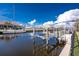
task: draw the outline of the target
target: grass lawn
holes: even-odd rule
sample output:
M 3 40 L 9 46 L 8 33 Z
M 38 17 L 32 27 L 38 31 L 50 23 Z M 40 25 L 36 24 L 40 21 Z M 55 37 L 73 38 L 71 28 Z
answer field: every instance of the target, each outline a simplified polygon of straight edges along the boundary
M 74 43 L 74 51 L 73 52 L 74 56 L 79 56 L 79 32 L 75 32 L 75 36 Z

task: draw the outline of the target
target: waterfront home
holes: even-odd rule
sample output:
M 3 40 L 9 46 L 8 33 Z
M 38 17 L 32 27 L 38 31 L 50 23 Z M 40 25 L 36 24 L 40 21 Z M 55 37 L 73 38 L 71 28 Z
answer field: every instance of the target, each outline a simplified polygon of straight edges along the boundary
M 15 22 L 0 22 L 0 30 L 5 30 L 14 29 L 12 30 L 22 29 L 22 26 L 18 24 Z
M 20 33 L 25 32 L 24 29 L 25 28 L 21 25 L 15 22 L 0 22 L 0 34 L 5 33 Z

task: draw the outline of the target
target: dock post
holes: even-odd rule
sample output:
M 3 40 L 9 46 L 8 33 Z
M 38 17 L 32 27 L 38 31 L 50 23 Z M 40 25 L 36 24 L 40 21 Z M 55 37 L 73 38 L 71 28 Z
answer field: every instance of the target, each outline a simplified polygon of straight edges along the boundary
M 35 34 L 35 28 L 33 28 L 33 37 Z
M 32 30 L 33 30 L 32 36 L 33 34 L 33 43 L 36 43 L 34 42 L 35 36 L 35 28 L 33 26 Z
M 46 29 L 46 49 L 48 49 L 48 35 L 49 37 L 48 29 Z

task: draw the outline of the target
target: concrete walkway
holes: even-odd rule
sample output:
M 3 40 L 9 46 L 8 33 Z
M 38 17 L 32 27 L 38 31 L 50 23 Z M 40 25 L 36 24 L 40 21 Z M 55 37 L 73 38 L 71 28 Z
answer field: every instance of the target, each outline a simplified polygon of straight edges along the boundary
M 64 37 L 66 40 L 66 44 L 61 52 L 59 56 L 69 56 L 71 51 L 71 40 L 72 34 L 65 34 Z

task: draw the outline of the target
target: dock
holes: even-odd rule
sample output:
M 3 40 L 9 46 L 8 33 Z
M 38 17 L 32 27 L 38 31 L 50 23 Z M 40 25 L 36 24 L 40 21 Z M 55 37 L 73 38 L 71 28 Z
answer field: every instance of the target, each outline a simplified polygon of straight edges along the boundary
M 70 56 L 71 50 L 71 42 L 72 38 L 71 40 L 72 34 L 66 34 L 64 35 L 66 38 L 66 44 L 61 52 L 59 56 Z

